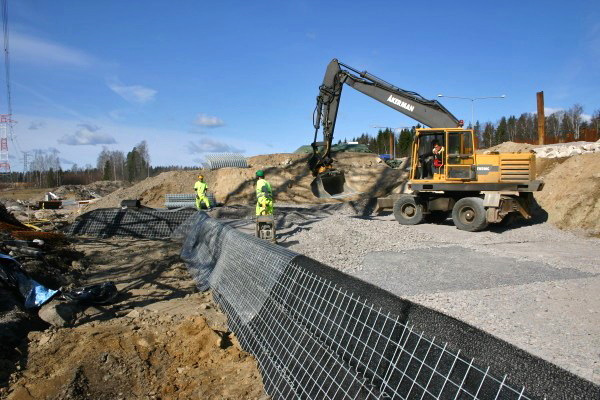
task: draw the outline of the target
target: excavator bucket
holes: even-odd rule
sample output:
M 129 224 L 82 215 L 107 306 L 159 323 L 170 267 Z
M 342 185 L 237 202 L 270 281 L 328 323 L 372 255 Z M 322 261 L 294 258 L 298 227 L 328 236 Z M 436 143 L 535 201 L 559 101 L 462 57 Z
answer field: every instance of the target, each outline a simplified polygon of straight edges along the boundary
M 318 198 L 342 198 L 356 194 L 358 193 L 347 184 L 343 172 L 339 171 L 332 171 L 321 174 L 315 178 L 311 184 L 312 193 Z

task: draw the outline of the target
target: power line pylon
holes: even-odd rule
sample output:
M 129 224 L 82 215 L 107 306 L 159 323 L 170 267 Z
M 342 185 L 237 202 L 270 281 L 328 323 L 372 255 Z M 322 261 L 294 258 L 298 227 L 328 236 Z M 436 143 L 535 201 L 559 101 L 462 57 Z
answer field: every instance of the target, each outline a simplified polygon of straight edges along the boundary
M 10 114 L 0 114 L 0 174 L 7 174 L 11 172 L 9 160 L 8 145 L 8 133 L 10 129 L 10 124 L 14 122 L 10 117 Z

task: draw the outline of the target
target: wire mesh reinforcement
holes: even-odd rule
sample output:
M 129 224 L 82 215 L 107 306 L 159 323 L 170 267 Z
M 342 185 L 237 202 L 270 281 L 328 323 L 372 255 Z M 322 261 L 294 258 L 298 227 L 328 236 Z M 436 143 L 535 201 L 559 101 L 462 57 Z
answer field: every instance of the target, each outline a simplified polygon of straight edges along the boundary
M 215 298 L 227 315 L 230 326 L 244 348 L 257 357 L 267 392 L 275 398 L 340 399 L 519 399 L 543 398 L 558 375 L 570 377 L 568 373 L 511 346 L 462 323 L 431 310 L 426 311 L 449 323 L 441 334 L 446 337 L 450 329 L 462 336 L 471 353 L 490 361 L 489 354 L 499 354 L 502 360 L 491 359 L 492 366 L 484 366 L 470 355 L 436 337 L 436 332 L 425 332 L 413 326 L 411 320 L 420 321 L 412 315 L 420 308 L 396 297 L 294 253 L 235 230 L 199 213 L 188 221 L 186 236 L 181 255 L 201 289 L 213 288 Z M 377 307 L 371 302 L 370 294 L 375 292 L 380 303 L 391 307 Z M 485 337 L 481 346 L 472 343 L 474 337 Z M 338 279 L 353 290 L 344 289 L 336 283 Z M 536 392 L 526 391 L 524 383 L 531 385 Z M 574 392 L 589 390 L 578 386 Z M 438 322 L 429 326 L 434 331 Z
M 195 208 L 196 195 L 193 193 L 189 194 L 165 194 L 165 208 L 169 209 L 184 208 Z M 207 197 L 209 201 L 210 207 L 215 207 L 216 205 L 215 195 L 211 193 L 207 193 Z
M 204 164 L 207 169 L 213 170 L 226 167 L 248 168 L 248 164 L 246 158 L 240 154 L 236 153 L 223 153 L 221 154 L 209 154 L 204 156 L 205 160 Z
M 140 238 L 155 239 L 169 238 L 174 230 L 194 214 L 199 213 L 194 209 L 168 210 L 160 210 L 149 208 L 134 209 L 130 208 L 122 209 L 116 208 L 92 210 L 78 217 L 66 230 L 67 235 L 85 235 L 103 237 L 119 236 Z

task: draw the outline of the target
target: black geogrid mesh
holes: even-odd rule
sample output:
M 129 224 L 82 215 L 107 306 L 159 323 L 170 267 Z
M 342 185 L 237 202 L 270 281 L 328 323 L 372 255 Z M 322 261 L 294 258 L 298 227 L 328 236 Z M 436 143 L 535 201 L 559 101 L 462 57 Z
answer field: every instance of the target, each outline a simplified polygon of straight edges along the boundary
M 170 210 L 161 210 L 149 208 L 134 209 L 130 208 L 123 209 L 119 208 L 93 210 L 78 217 L 66 230 L 67 235 L 85 235 L 103 237 L 121 236 L 139 238 L 156 239 L 169 238 L 175 229 L 198 211 L 194 209 Z
M 321 399 L 519 399 L 541 398 L 546 389 L 544 379 L 551 379 L 543 368 L 556 373 L 551 367 L 537 365 L 534 358 L 524 364 L 523 352 L 480 332 L 473 334 L 473 328 L 446 317 L 444 321 L 458 326 L 452 328 L 462 342 L 480 357 L 490 358 L 488 353 L 508 348 L 509 358 L 490 362 L 506 372 L 498 373 L 457 350 L 455 346 L 436 339 L 434 335 L 439 322 L 433 317 L 429 326 L 434 332 L 421 332 L 409 324 L 413 317 L 409 308 L 375 307 L 370 300 L 371 295 L 383 304 L 400 304 L 401 300 L 386 292 L 376 290 L 339 272 L 320 265 L 330 278 L 322 276 L 312 260 L 222 225 L 204 214 L 197 214 L 188 225 L 188 234 L 182 250 L 182 257 L 201 288 L 211 287 L 216 299 L 228 317 L 231 330 L 236 334 L 243 348 L 256 356 L 260 367 L 267 392 L 276 399 L 300 398 Z M 505 375 L 513 368 L 520 381 L 536 387 L 538 395 L 534 396 Z M 489 341 L 474 351 L 469 341 L 478 335 Z M 339 285 L 350 280 L 353 290 L 342 289 Z M 536 368 L 541 369 L 541 378 L 536 375 Z M 437 333 L 448 336 L 446 331 Z

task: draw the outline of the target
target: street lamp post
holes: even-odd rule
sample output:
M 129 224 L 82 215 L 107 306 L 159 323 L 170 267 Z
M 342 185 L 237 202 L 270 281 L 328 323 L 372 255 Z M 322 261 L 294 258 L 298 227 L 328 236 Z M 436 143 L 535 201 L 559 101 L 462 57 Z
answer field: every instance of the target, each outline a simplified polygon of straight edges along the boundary
M 498 98 L 502 99 L 506 98 L 506 95 L 497 96 L 475 97 L 466 97 L 452 96 L 448 96 L 440 94 L 438 94 L 437 97 L 455 98 L 459 99 L 463 99 L 470 100 L 471 102 L 472 115 L 471 122 L 471 128 L 474 129 L 474 104 L 475 100 L 482 99 L 487 99 Z

